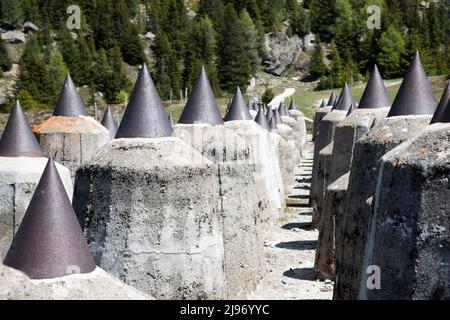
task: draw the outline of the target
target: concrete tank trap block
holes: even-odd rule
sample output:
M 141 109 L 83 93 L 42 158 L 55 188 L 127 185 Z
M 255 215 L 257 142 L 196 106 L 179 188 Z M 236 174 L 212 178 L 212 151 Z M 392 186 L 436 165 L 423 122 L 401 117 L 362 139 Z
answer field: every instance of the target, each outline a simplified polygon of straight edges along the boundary
M 304 116 L 293 117 L 293 116 L 289 117 L 283 116 L 281 118 L 283 122 L 284 123 L 290 126 L 294 131 L 294 137 L 297 144 L 297 146 L 299 150 L 298 151 L 301 155 L 303 151 L 303 149 L 307 141 L 307 133 L 306 124 Z
M 275 161 L 264 155 L 270 154 L 270 146 L 267 132 L 252 121 L 230 121 L 224 126 L 211 126 L 202 124 L 174 126 L 175 134 L 218 166 L 221 204 L 223 212 L 223 222 L 225 261 L 225 273 L 228 298 L 243 298 L 247 294 L 255 290 L 262 277 L 264 266 L 262 247 L 265 235 L 268 231 L 278 211 L 277 204 L 279 198 L 274 168 Z M 270 170 L 270 176 L 264 175 Z
M 400 116 L 381 120 L 372 130 L 357 141 L 355 145 L 351 168 L 348 190 L 348 197 L 345 213 L 341 247 L 336 247 L 336 283 L 334 295 L 335 299 L 357 299 L 358 291 L 362 267 L 362 259 L 368 231 L 368 223 L 371 219 L 373 195 L 374 195 L 378 178 L 378 163 L 382 156 L 405 141 L 422 132 L 431 120 L 431 116 Z
M 295 171 L 296 163 L 293 146 L 277 133 L 272 132 L 270 135 L 273 147 L 273 152 L 278 160 L 279 165 L 282 177 L 282 186 L 285 195 L 289 195 L 293 191 L 294 183 Z M 283 207 L 285 206 L 285 202 L 282 203 Z
M 116 139 L 103 148 L 87 163 L 77 171 L 74 199 L 74 207 L 97 265 L 132 286 L 159 299 L 220 299 L 224 297 L 223 242 L 222 227 L 218 199 L 219 189 L 216 166 L 177 138 L 148 138 Z
M 33 127 L 33 131 L 36 136 L 43 151 L 46 155 L 54 158 L 54 160 L 69 168 L 73 178 L 78 167 L 85 163 L 102 147 L 110 141 L 110 134 L 108 130 L 92 118 L 83 116 L 73 117 L 55 117 L 53 116 L 37 126 Z
M 333 147 L 328 147 L 322 150 L 320 154 L 322 161 L 319 161 L 319 176 L 327 177 L 329 186 L 325 191 L 323 209 L 320 215 L 320 220 L 314 222 L 320 231 L 317 252 L 334 252 L 334 242 L 327 241 L 336 237 L 327 232 L 334 232 L 334 227 L 328 224 L 333 224 L 336 219 L 335 213 L 345 207 L 346 194 L 348 183 L 348 171 L 349 171 L 355 143 L 358 139 L 369 131 L 374 125 L 387 116 L 390 108 L 381 108 L 379 109 L 356 109 L 350 116 L 343 120 L 336 126 Z M 328 258 L 325 260 L 316 259 L 316 263 L 315 268 L 318 275 L 324 274 L 333 275 L 330 271 L 335 271 L 335 261 L 334 256 L 323 254 Z M 347 183 L 343 184 L 343 180 L 334 185 L 345 173 Z M 332 265 L 327 265 L 327 263 L 332 263 Z
M 449 214 L 450 210 L 450 124 L 439 123 L 428 127 L 420 136 L 410 139 L 388 153 L 381 159 L 378 182 L 374 199 L 374 213 L 370 223 L 370 228 L 364 257 L 363 270 L 367 270 L 368 266 L 375 265 L 380 266 L 381 276 L 381 290 L 368 290 L 367 282 L 371 282 L 364 271 L 361 277 L 359 299 L 408 300 L 450 300 L 450 244 L 449 240 L 450 220 Z
M 346 200 L 349 175 L 349 172 L 338 179 L 327 188 L 327 200 L 322 217 L 322 223 L 320 228 L 319 237 L 317 244 L 314 269 L 316 277 L 323 281 L 335 278 L 335 252 L 337 243 L 340 243 L 341 239 L 338 238 L 341 234 L 343 220 Z
M 35 280 L 31 279 L 21 272 L 12 268 L 5 266 L 0 263 L 0 300 L 155 300 L 150 296 L 145 294 L 113 277 L 102 269 L 96 268 L 93 272 L 85 274 L 75 274 L 57 278 L 41 280 Z
M 331 112 L 332 108 L 331 106 L 329 107 L 321 108 L 317 110 L 314 116 L 313 123 L 313 141 L 316 141 L 318 134 L 319 134 L 320 122 L 327 114 Z
M 347 114 L 347 111 L 333 110 L 326 115 L 320 122 L 319 129 L 316 140 L 315 151 L 314 150 L 315 155 L 313 167 L 311 186 L 311 196 L 310 196 L 314 214 L 313 217 L 313 227 L 317 227 L 320 220 L 320 215 L 323 209 L 324 203 L 325 191 L 329 184 L 328 177 L 328 173 L 324 170 L 327 167 L 326 162 L 330 162 L 333 148 L 333 142 L 335 130 L 338 123 L 346 118 Z
M 41 157 L 0 157 L 0 259 L 4 258 L 7 251 L 27 209 L 35 190 L 48 161 L 48 159 Z M 56 163 L 58 171 L 68 195 L 72 200 L 73 191 L 72 180 L 69 169 Z

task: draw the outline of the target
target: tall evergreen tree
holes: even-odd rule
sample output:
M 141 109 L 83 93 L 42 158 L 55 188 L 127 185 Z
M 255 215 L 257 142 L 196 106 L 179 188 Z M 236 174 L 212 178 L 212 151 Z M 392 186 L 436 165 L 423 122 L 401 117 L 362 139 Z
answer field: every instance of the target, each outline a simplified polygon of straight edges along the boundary
M 1 39 L 0 41 L 0 71 L 5 72 L 10 70 L 12 66 L 12 62 L 9 56 L 5 45 L 3 41 Z
M 245 37 L 245 33 L 242 27 L 242 24 L 236 12 L 231 4 L 228 4 L 225 9 L 224 14 L 224 18 L 221 27 L 221 31 L 218 37 L 218 71 L 222 89 L 231 93 L 235 91 L 237 85 L 244 91 L 246 90 L 252 68 L 250 59 L 246 51 Z
M 1 3 L 1 17 L 2 21 L 7 22 L 13 24 L 19 24 L 23 23 L 23 9 L 21 5 L 21 1 L 19 0 L 2 0 Z
M 314 79 L 312 80 L 316 80 L 323 76 L 327 73 L 327 69 L 325 64 L 324 61 L 324 56 L 321 42 L 319 36 L 317 36 L 313 53 L 312 54 L 310 68 L 310 76 Z
M 378 57 L 378 65 L 381 71 L 385 78 L 391 78 L 400 77 L 404 75 L 406 50 L 405 46 L 405 42 L 400 34 L 395 27 L 391 26 L 383 33 L 379 42 L 380 51 Z

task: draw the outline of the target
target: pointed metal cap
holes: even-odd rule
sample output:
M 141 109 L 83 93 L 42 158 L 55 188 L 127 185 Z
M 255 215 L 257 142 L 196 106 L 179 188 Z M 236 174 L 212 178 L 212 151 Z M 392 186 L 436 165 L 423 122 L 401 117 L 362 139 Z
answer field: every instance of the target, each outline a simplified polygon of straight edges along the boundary
M 48 279 L 60 277 L 74 273 L 91 273 L 96 267 L 78 221 L 57 170 L 54 162 L 50 158 L 44 171 L 10 248 L 3 263 L 8 266 L 23 272 L 32 279 Z
M 9 118 L 2 136 L 0 140 L 0 157 L 45 157 L 36 138 L 31 129 L 27 118 L 23 111 L 19 101 L 17 101 L 15 106 L 11 111 Z
M 282 104 L 279 111 L 280 112 L 280 116 L 284 116 L 286 117 L 290 116 L 289 112 L 286 105 Z
M 85 112 L 84 105 L 71 78 L 70 74 L 68 74 L 65 80 L 65 82 L 61 91 L 52 116 L 62 116 L 69 117 L 84 116 Z
M 357 108 L 355 103 L 353 103 L 350 107 L 346 116 L 347 117 L 351 115 Z
M 264 112 L 263 108 L 260 108 L 257 115 L 255 119 L 255 122 L 259 124 L 262 127 L 270 131 L 270 126 L 268 121 L 264 113 Z
M 335 107 L 332 109 L 337 110 L 348 111 L 351 105 L 355 103 L 355 102 L 349 90 L 347 82 L 346 82 L 343 88 L 340 96 Z
M 322 100 L 322 102 L 320 108 L 326 108 L 327 107 L 325 101 L 326 100 Z
M 260 112 L 259 111 L 258 106 L 256 101 L 252 103 L 251 106 L 251 110 L 256 111 Z
M 197 79 L 187 103 L 183 111 L 179 121 L 180 124 L 193 124 L 198 123 L 214 125 L 222 125 L 223 123 L 218 105 L 217 104 L 212 88 L 204 67 L 202 66 Z
M 269 127 L 271 132 L 273 132 L 278 133 L 278 129 L 277 124 L 275 118 L 275 116 L 274 116 L 270 119 L 269 123 Z
M 148 69 L 144 63 L 140 72 L 128 105 L 116 135 L 116 139 L 123 138 L 151 138 L 170 137 L 173 133 L 173 129 L 163 107 L 162 103 Z
M 117 124 L 113 117 L 110 107 L 108 106 L 106 110 L 103 118 L 101 123 L 110 133 L 111 140 L 112 138 L 113 140 L 118 130 Z
M 335 104 L 338 98 L 334 91 L 332 91 L 332 92 L 329 99 L 327 105 L 325 106 L 329 106 L 333 107 Z
M 437 103 L 430 83 L 420 60 L 419 52 L 417 52 L 407 72 L 395 99 L 389 112 L 388 117 L 412 115 L 431 115 L 435 113 L 437 107 Z
M 437 122 L 446 123 L 450 123 L 450 101 L 449 101 L 441 117 Z
M 247 109 L 246 104 L 243 96 L 239 87 L 238 87 L 235 94 L 231 105 L 229 111 L 226 116 L 224 120 L 225 122 L 243 120 L 253 120 L 253 118 L 250 113 L 248 107 Z
M 283 124 L 280 113 L 280 109 L 278 108 L 273 111 L 273 118 L 275 119 L 275 123 L 278 124 L 276 125 Z
M 382 78 L 376 65 L 375 65 L 360 102 L 358 109 L 366 109 L 387 108 L 391 106 L 390 99 Z
M 269 122 L 272 117 L 273 117 L 274 113 L 273 109 L 270 107 L 267 108 L 266 117 Z
M 432 119 L 430 124 L 433 124 L 439 122 L 443 115 L 450 100 L 450 82 L 448 82 L 441 99 L 439 103 L 435 113 Z
M 296 103 L 294 99 L 291 99 L 290 105 L 289 106 L 289 110 L 298 110 Z

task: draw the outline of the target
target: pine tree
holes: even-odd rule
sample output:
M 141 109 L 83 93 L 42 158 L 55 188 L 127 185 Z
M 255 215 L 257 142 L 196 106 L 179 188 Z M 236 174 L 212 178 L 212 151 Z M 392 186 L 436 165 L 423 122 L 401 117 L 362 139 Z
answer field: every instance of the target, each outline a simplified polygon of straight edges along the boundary
M 335 32 L 335 22 L 336 18 L 339 14 L 336 7 L 336 1 L 322 0 L 311 0 L 310 4 L 311 28 L 312 32 L 319 35 L 322 40 L 326 42 L 330 42 L 334 38 Z
M 35 37 L 32 37 L 28 42 L 26 46 L 25 51 L 21 59 L 20 64 L 21 75 L 20 79 L 19 90 L 26 90 L 34 100 L 50 108 L 54 104 L 56 97 L 56 88 L 46 64 L 42 56 L 42 53 Z
M 340 87 L 344 85 L 344 75 L 343 77 L 344 70 L 343 63 L 336 45 L 334 41 L 333 41 L 331 45 L 332 51 L 331 55 L 332 65 L 330 72 L 330 80 L 332 84 L 333 87 Z
M 41 22 L 41 20 L 39 6 L 38 0 L 23 0 L 23 6 L 22 4 L 24 16 L 24 21 L 30 21 L 39 26 L 40 26 Z
M 175 50 L 173 48 L 167 37 L 164 33 L 156 34 L 156 38 L 153 49 L 156 58 L 154 78 L 159 94 L 164 99 L 169 99 L 171 91 L 174 96 L 178 96 L 178 92 L 182 89 L 181 82 L 181 78 L 178 66 L 178 61 Z
M 390 26 L 382 35 L 379 44 L 380 51 L 378 55 L 378 65 L 384 77 L 389 78 L 402 77 L 404 74 L 405 64 L 406 66 L 405 59 L 406 53 L 405 42 L 402 37 L 400 33 L 394 28 L 396 27 Z
M 20 0 L 2 0 L 1 3 L 1 17 L 2 21 L 7 22 L 13 24 L 19 24 L 23 23 L 23 11 Z
M 245 91 L 247 87 L 247 83 L 252 69 L 251 62 L 245 48 L 246 48 L 245 41 L 246 42 L 244 30 L 237 14 L 232 5 L 228 4 L 225 9 L 221 32 L 219 33 L 218 40 L 218 66 L 219 78 L 221 82 L 221 88 L 226 91 L 233 92 L 236 90 L 236 86 L 240 86 L 243 91 Z
M 190 23 L 186 48 L 186 52 L 184 61 L 185 67 L 183 75 L 185 86 L 191 91 L 201 66 L 205 66 L 210 81 L 215 94 L 217 95 L 220 93 L 219 82 L 215 65 L 216 35 L 212 22 L 207 16 L 206 16 L 197 20 L 192 20 Z
M 65 78 L 69 72 L 69 70 L 64 62 L 64 61 L 63 57 L 59 51 L 54 51 L 51 55 L 49 63 L 49 68 L 51 77 L 56 89 L 59 90 L 64 83 Z M 57 93 L 56 91 L 55 94 Z
M 5 45 L 3 41 L 1 39 L 0 42 L 0 70 L 3 72 L 9 71 L 10 70 L 12 66 L 12 62 L 9 56 Z
M 315 80 L 316 80 L 323 76 L 327 73 L 327 70 L 326 66 L 324 62 L 324 56 L 319 36 L 317 36 L 315 45 L 314 50 L 312 54 L 310 68 L 310 75 L 314 81 Z
M 258 52 L 258 32 L 254 23 L 252 19 L 245 8 L 240 14 L 240 18 L 242 25 L 242 29 L 246 40 L 244 49 L 250 61 L 251 65 L 251 73 L 255 73 L 258 69 L 261 63 L 261 59 Z

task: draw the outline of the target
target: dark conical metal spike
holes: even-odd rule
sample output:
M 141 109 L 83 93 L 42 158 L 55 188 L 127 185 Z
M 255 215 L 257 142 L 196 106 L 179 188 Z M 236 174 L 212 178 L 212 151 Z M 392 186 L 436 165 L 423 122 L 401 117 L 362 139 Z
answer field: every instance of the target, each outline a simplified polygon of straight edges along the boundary
M 253 102 L 251 106 L 251 110 L 256 111 L 258 111 L 259 113 L 257 102 L 255 102 L 257 101 Z
M 273 117 L 274 113 L 273 109 L 270 107 L 268 107 L 267 110 L 266 116 L 268 121 L 271 121 L 269 120 Z
M 110 133 L 111 140 L 112 138 L 113 140 L 116 135 L 118 129 L 117 124 L 113 117 L 110 107 L 108 106 L 106 110 L 103 118 L 101 123 Z
M 326 107 L 325 100 L 322 100 L 322 102 L 320 108 L 325 108 Z
M 296 103 L 294 99 L 291 99 L 290 105 L 289 106 L 289 110 L 298 110 Z
M 227 114 L 224 120 L 225 122 L 243 120 L 253 120 L 253 118 L 250 113 L 248 107 L 247 109 L 246 104 L 243 96 L 239 88 L 239 86 L 233 98 L 233 101 Z
M 3 263 L 8 266 L 23 272 L 32 279 L 51 279 L 74 273 L 91 273 L 96 267 L 78 221 L 57 170 L 54 162 L 51 158 L 48 162 L 11 246 Z
M 361 109 L 366 109 L 387 108 L 391 106 L 390 99 L 382 78 L 379 72 L 377 65 L 375 65 L 372 72 L 369 80 L 367 84 L 359 105 L 358 108 Z
M 63 116 L 68 117 L 85 116 L 85 108 L 83 103 L 71 78 L 70 74 L 68 74 L 65 80 L 65 82 L 61 91 L 52 116 Z
M 450 82 L 448 82 L 441 99 L 439 103 L 435 113 L 432 119 L 430 124 L 434 124 L 435 123 L 440 122 L 441 119 L 443 115 L 450 100 Z
M 329 106 L 333 107 L 335 104 L 337 100 L 337 97 L 334 91 L 332 91 L 332 92 L 329 99 L 327 105 L 325 106 Z
M 273 118 L 274 118 L 277 125 L 282 124 L 283 124 L 281 117 L 279 108 L 273 111 Z
M 32 131 L 29 125 L 28 119 L 23 111 L 19 101 L 17 101 L 15 106 L 11 111 L 9 118 L 2 136 L 0 140 L 0 157 L 44 157 L 44 155 L 37 140 Z
M 348 111 L 351 105 L 355 103 L 355 102 L 350 92 L 347 82 L 346 82 L 343 88 L 340 96 L 336 105 L 333 109 L 335 110 Z
M 286 117 L 290 116 L 289 112 L 286 105 L 282 104 L 280 108 L 280 116 L 284 116 Z
M 346 117 L 349 117 L 357 108 L 355 103 L 353 103 L 349 109 L 347 114 Z
M 437 103 L 430 83 L 420 60 L 419 52 L 417 52 L 407 72 L 395 99 L 389 112 L 388 117 L 412 115 L 433 115 L 435 112 L 437 107 Z
M 437 122 L 446 123 L 450 123 L 450 101 L 449 101 L 439 121 Z
M 256 124 L 257 123 L 262 127 L 270 131 L 270 126 L 264 113 L 263 108 L 260 108 L 257 115 L 255 119 Z
M 143 64 L 126 110 L 116 135 L 116 139 L 123 138 L 151 138 L 170 137 L 173 133 L 173 129 L 163 107 L 162 103 L 150 74 L 145 64 Z
M 182 124 L 193 124 L 198 123 L 214 125 L 219 125 L 223 124 L 220 112 L 209 80 L 204 67 L 202 67 L 198 75 L 198 77 L 191 94 L 180 118 L 179 123 Z
M 277 124 L 275 119 L 275 115 L 274 117 L 273 115 L 269 121 L 269 125 L 270 129 L 271 132 L 278 133 L 278 129 Z

